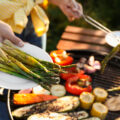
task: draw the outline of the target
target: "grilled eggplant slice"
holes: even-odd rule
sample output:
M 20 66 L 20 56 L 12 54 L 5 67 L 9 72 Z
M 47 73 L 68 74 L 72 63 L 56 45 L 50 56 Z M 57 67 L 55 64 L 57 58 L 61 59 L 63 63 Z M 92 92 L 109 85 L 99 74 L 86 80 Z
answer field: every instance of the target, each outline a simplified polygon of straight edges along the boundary
M 47 110 L 54 112 L 62 112 L 71 111 L 78 107 L 80 103 L 79 100 L 79 98 L 78 97 L 70 96 L 64 96 L 66 97 L 62 97 L 52 101 L 47 102 L 39 103 L 32 105 L 27 106 L 19 108 L 13 111 L 12 114 L 13 116 L 19 118 L 23 117 L 27 117 L 31 115 L 31 114 L 35 114 L 43 112 Z
M 77 118 L 77 120 L 80 120 L 88 117 L 88 113 L 85 111 L 81 111 L 77 112 L 74 112 L 62 113 L 61 114 L 73 117 L 73 118 Z
M 27 120 L 49 120 L 47 119 L 52 120 L 78 120 L 75 118 L 71 118 L 73 117 L 63 115 L 59 113 L 52 112 L 48 111 L 45 112 L 38 114 L 31 115 L 30 118 L 29 116 Z

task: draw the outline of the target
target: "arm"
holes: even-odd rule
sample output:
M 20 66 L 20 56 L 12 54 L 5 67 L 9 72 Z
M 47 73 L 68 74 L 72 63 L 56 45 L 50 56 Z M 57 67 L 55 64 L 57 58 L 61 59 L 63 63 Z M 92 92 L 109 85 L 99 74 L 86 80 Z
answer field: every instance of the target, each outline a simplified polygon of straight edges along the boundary
M 83 14 L 83 10 L 82 5 L 74 0 L 49 0 L 49 2 L 59 7 L 63 13 L 67 16 L 67 18 L 71 21 L 75 19 L 79 19 L 82 15 Z
M 7 24 L 1 21 L 0 22 L 0 42 L 1 42 L 6 39 L 10 40 L 12 42 L 18 46 L 21 47 L 24 45 L 21 39 L 16 36 L 15 35 L 12 30 L 10 26 Z

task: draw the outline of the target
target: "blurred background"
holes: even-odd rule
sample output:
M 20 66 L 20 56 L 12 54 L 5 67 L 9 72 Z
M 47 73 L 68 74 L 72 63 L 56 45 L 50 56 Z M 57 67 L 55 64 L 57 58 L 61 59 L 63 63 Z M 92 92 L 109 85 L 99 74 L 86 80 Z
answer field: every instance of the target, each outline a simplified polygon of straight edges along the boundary
M 101 23 L 107 27 L 112 30 L 120 30 L 120 0 L 76 0 L 79 2 L 83 5 L 84 11 L 84 13 L 90 16 Z M 49 30 L 47 34 L 47 52 L 49 52 L 56 49 L 56 46 L 58 42 L 59 39 L 60 41 L 61 34 L 62 34 L 64 30 L 67 25 L 71 25 L 80 27 L 96 29 L 90 25 L 83 20 L 82 18 L 73 22 L 69 22 L 62 12 L 55 6 L 51 5 L 50 4 L 46 10 L 46 11 L 50 20 L 50 26 Z

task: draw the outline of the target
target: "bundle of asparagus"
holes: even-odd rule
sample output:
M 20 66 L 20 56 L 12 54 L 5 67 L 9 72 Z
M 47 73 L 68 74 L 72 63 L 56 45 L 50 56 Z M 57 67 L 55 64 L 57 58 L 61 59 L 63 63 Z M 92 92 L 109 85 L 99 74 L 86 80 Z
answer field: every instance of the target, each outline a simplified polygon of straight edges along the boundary
M 10 41 L 6 40 L 4 43 L 0 43 L 0 71 L 23 78 L 33 80 L 35 82 L 36 82 L 42 86 L 47 89 L 49 89 L 49 88 L 52 84 L 56 84 L 60 82 L 59 74 L 62 72 L 66 72 L 61 68 L 69 67 L 73 67 L 75 65 L 64 66 L 60 66 L 54 63 L 53 63 L 38 59 L 20 50 L 13 45 Z

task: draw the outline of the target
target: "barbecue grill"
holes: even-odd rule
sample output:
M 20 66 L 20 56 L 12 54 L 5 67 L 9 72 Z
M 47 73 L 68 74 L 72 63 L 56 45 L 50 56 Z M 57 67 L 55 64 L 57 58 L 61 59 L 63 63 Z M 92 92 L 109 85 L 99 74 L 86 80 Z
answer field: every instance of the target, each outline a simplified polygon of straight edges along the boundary
M 117 57 L 112 58 L 108 63 L 103 74 L 100 73 L 100 71 L 96 72 L 97 73 L 92 74 L 93 81 L 92 82 L 93 88 L 97 87 L 101 87 L 105 89 L 108 89 L 114 87 L 120 86 L 120 58 L 119 56 L 115 56 Z M 107 56 L 107 53 L 103 52 L 99 52 L 87 50 L 71 50 L 73 51 L 69 50 L 71 51 L 66 51 L 74 58 L 74 62 L 78 62 L 81 57 L 84 57 L 88 59 L 91 55 L 95 56 L 95 59 L 101 61 L 102 61 L 106 54 Z M 18 108 L 18 106 L 14 105 L 12 101 L 13 94 L 17 91 L 9 91 L 8 94 L 8 107 L 10 116 L 12 120 L 17 120 L 15 119 L 13 119 L 12 114 L 11 116 L 11 111 L 15 109 L 16 108 Z M 118 112 L 109 112 L 107 116 L 106 120 L 115 120 L 115 118 L 120 117 L 120 111 Z M 109 92 L 109 97 L 113 96 L 120 95 L 120 91 L 116 91 L 112 92 Z M 76 111 L 80 110 L 80 108 L 76 110 Z

